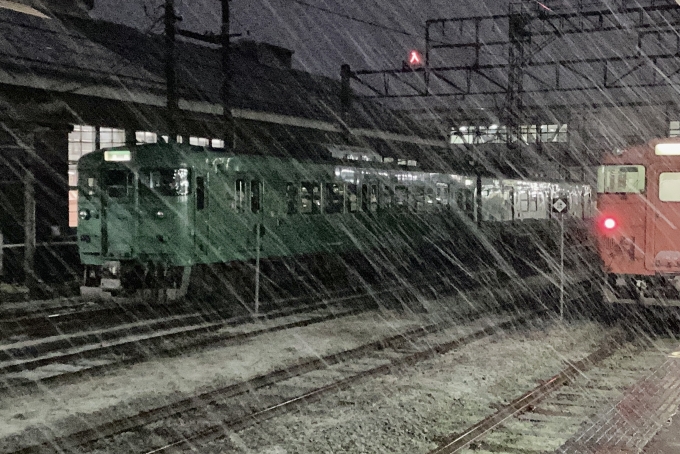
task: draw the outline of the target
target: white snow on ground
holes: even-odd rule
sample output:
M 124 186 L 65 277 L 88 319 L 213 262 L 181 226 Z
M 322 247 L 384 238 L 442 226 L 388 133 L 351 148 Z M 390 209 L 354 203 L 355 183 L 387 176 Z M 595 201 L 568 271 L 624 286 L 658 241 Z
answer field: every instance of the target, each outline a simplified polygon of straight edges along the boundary
M 203 453 L 229 452 L 290 454 L 323 453 L 424 453 L 436 447 L 440 437 L 459 432 L 496 411 L 498 405 L 506 404 L 537 385 L 539 380 L 547 379 L 565 367 L 565 362 L 584 358 L 605 335 L 605 330 L 595 323 L 579 323 L 565 327 L 556 326 L 527 333 L 528 328 L 492 339 L 482 339 L 443 356 L 405 369 L 400 373 L 384 375 L 331 395 L 300 410 L 265 422 L 200 449 Z
M 187 356 L 154 360 L 121 369 L 104 376 L 85 380 L 75 384 L 48 387 L 24 396 L 4 397 L 0 398 L 0 438 L 16 434 L 31 427 L 42 426 L 49 431 L 60 432 L 62 428 L 75 429 L 74 420 L 68 416 L 75 416 L 85 424 L 101 423 L 100 419 L 125 414 L 131 415 L 153 403 L 159 405 L 193 395 L 199 392 L 241 381 L 294 363 L 302 358 L 307 359 L 353 348 L 386 335 L 392 335 L 426 323 L 420 316 L 399 314 L 391 312 L 374 312 L 264 335 L 244 341 L 239 345 L 208 349 Z M 90 415 L 103 410 L 110 414 Z

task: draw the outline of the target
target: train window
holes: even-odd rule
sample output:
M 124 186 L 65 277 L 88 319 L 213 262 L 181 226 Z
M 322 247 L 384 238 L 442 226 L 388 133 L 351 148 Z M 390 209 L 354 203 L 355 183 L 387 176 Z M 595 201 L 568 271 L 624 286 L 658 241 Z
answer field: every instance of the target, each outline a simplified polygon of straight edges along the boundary
M 205 207 L 205 199 L 206 201 L 205 192 L 205 177 L 196 177 L 196 210 L 203 210 Z
M 235 208 L 237 212 L 245 212 L 246 194 L 247 189 L 246 185 L 246 181 L 242 179 L 238 179 L 235 183 Z
M 459 209 L 463 211 L 469 219 L 474 220 L 475 216 L 474 190 L 470 189 L 459 189 L 456 195 L 456 203 Z
M 664 202 L 680 202 L 680 173 L 676 172 L 665 172 L 660 174 L 659 179 L 659 199 Z
M 362 187 L 362 211 L 369 212 L 376 212 L 378 207 L 377 190 L 377 185 L 371 185 L 364 184 Z
M 356 212 L 358 209 L 358 188 L 356 184 L 348 184 L 346 187 L 346 204 L 348 212 Z
M 529 211 L 533 211 L 534 212 L 538 211 L 537 194 L 533 193 L 529 195 Z
M 441 206 L 449 206 L 449 185 L 442 183 L 437 183 L 436 194 L 436 203 Z
M 435 199 L 434 190 L 433 188 L 426 188 L 425 193 L 425 205 L 426 209 L 431 209 L 434 205 Z
M 185 168 L 177 169 L 142 169 L 139 175 L 140 181 L 142 184 L 142 188 L 150 189 L 153 194 L 161 196 L 185 196 L 189 194 L 190 190 L 190 185 L 189 170 Z
M 325 206 L 325 212 L 329 214 L 339 213 L 343 213 L 344 195 L 344 189 L 343 185 L 339 184 L 331 183 L 326 183 Z
M 259 213 L 261 208 L 262 188 L 262 183 L 257 180 L 251 180 L 251 213 Z
M 382 192 L 380 200 L 381 205 L 381 209 L 389 210 L 392 205 L 394 196 L 394 192 L 390 186 L 384 185 L 382 188 Z
M 307 214 L 318 214 L 320 211 L 320 191 L 319 184 L 315 182 L 301 182 L 300 198 L 301 202 L 300 213 Z
M 465 211 L 465 194 L 464 190 L 460 189 L 462 190 L 457 190 L 455 196 L 455 200 L 457 208 L 463 211 Z
M 287 205 L 287 214 L 292 215 L 298 213 L 298 188 L 296 184 L 292 183 L 287 183 L 286 189 Z
M 370 188 L 370 197 L 369 208 L 370 212 L 376 212 L 378 208 L 378 186 L 376 185 L 371 185 Z
M 410 209 L 417 211 L 425 211 L 425 188 L 421 186 L 416 186 L 410 191 L 409 204 Z
M 132 192 L 133 188 L 133 174 L 126 170 L 108 170 L 104 172 L 103 178 L 103 182 L 109 197 L 116 198 L 121 198 L 129 196 Z
M 644 191 L 645 185 L 645 167 L 640 165 L 629 165 L 623 166 L 615 165 L 609 166 L 600 166 L 598 169 L 598 193 L 639 193 Z
M 519 207 L 521 212 L 528 212 L 529 210 L 529 196 L 527 191 L 521 191 L 519 194 L 519 202 L 520 200 Z
M 408 191 L 407 187 L 403 186 L 395 186 L 394 193 L 394 203 L 398 209 L 407 209 L 408 197 Z

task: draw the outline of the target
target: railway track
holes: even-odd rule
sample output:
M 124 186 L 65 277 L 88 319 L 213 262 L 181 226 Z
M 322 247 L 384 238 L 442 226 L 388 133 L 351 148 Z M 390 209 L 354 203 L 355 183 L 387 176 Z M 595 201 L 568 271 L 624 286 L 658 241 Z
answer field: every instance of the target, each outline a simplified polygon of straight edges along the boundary
M 222 436 L 227 432 L 238 431 L 320 399 L 325 395 L 351 386 L 368 378 L 397 370 L 451 351 L 475 340 L 495 334 L 499 330 L 509 329 L 536 317 L 536 313 L 497 316 L 493 321 L 479 319 L 470 323 L 465 334 L 452 337 L 447 330 L 452 329 L 452 322 L 443 322 L 409 330 L 353 349 L 310 360 L 191 398 L 153 409 L 58 439 L 53 439 L 44 444 L 25 448 L 13 452 L 26 454 L 60 451 L 82 451 L 103 450 L 124 444 L 126 448 L 138 452 L 174 452 L 190 446 L 196 446 Z
M 331 297 L 313 305 L 308 304 L 286 308 L 263 315 L 269 320 L 269 326 L 260 326 L 247 332 L 231 332 L 228 328 L 254 321 L 252 316 L 235 317 L 225 320 L 214 314 L 192 314 L 171 316 L 156 320 L 142 321 L 113 328 L 14 343 L 0 347 L 0 392 L 15 392 L 20 388 L 73 381 L 87 375 L 104 373 L 120 366 L 141 361 L 145 359 L 181 354 L 189 350 L 218 343 L 226 344 L 263 334 L 322 322 L 332 318 L 346 316 L 378 307 L 376 302 L 397 304 L 416 302 L 420 294 L 448 294 L 452 290 L 439 281 L 435 285 L 427 282 L 417 285 L 384 286 L 369 293 Z
M 267 333 L 304 326 L 358 313 L 358 309 L 343 309 L 339 306 L 334 309 L 324 308 L 310 312 L 308 308 L 306 313 L 293 313 L 270 314 L 274 319 L 262 327 L 243 332 L 233 332 L 226 329 L 240 324 L 234 320 L 187 326 L 175 329 L 162 330 L 151 334 L 126 336 L 119 339 L 78 346 L 55 352 L 47 352 L 36 358 L 0 362 L 0 380 L 4 383 L 0 388 L 0 392 L 25 392 L 27 387 L 69 382 L 87 375 L 102 374 L 124 365 L 141 361 L 146 359 L 172 356 L 184 353 L 188 350 L 219 343 L 225 345 Z
M 185 300 L 172 301 L 161 304 L 140 294 L 134 297 L 126 298 L 121 297 L 97 300 L 85 300 L 81 297 L 56 301 L 37 302 L 33 305 L 25 303 L 19 305 L 13 304 L 6 308 L 0 307 L 0 346 L 14 343 L 18 340 L 40 339 L 52 336 L 60 336 L 80 333 L 85 323 L 91 329 L 105 329 L 117 326 L 147 321 L 154 323 L 163 318 L 202 317 L 206 320 L 222 320 L 226 318 L 235 318 L 235 314 L 227 312 L 230 307 L 240 306 L 237 301 L 222 301 L 217 303 L 203 304 L 198 312 L 194 304 Z M 366 294 L 366 288 L 348 288 L 343 290 L 326 291 L 281 299 L 269 302 L 271 306 L 278 308 L 300 305 L 313 305 L 320 299 L 331 299 L 345 296 Z M 468 276 L 472 281 L 485 282 L 485 278 L 492 274 L 493 270 L 486 271 L 482 270 Z M 373 291 L 380 292 L 402 283 L 395 281 L 373 286 Z M 436 273 L 417 276 L 421 281 L 429 282 L 441 277 Z M 455 280 L 461 277 L 453 275 L 443 277 Z
M 150 421 L 146 423 L 146 429 L 142 430 L 143 435 L 141 437 L 143 440 L 157 440 L 156 447 L 161 446 L 165 441 L 173 439 L 161 428 L 166 426 L 166 421 L 162 419 L 168 415 L 179 415 L 179 417 L 203 424 L 214 421 L 214 417 L 204 415 L 193 415 L 192 412 L 201 412 L 190 405 L 188 408 L 186 406 L 182 408 L 171 406 L 143 412 L 145 417 L 152 417 Z M 287 368 L 270 377 L 259 377 L 260 383 L 250 382 L 241 386 L 240 391 L 237 388 L 231 388 L 231 390 L 219 390 L 212 396 L 208 395 L 206 396 L 202 395 L 186 400 L 185 404 L 207 403 L 212 410 L 213 402 L 217 400 L 227 399 L 234 400 L 234 396 L 247 396 L 247 391 L 273 385 L 273 384 L 314 372 L 303 372 L 303 368 L 292 376 L 291 371 L 295 371 L 296 369 Z M 302 393 L 300 396 L 290 396 L 285 402 L 290 401 L 292 403 L 281 406 L 282 401 L 272 404 L 277 410 L 268 410 L 261 415 L 274 416 L 274 411 L 286 411 L 285 409 L 290 409 L 290 405 L 300 405 L 318 398 L 325 393 L 348 386 L 355 381 L 361 380 L 374 374 L 385 373 L 399 366 L 399 362 L 395 361 L 394 364 L 385 363 L 368 369 L 376 369 L 372 373 L 356 374 L 357 378 L 343 378 L 335 385 L 332 384 L 319 387 L 318 391 L 308 395 L 308 393 Z M 133 424 L 134 418 L 125 418 L 125 421 L 113 424 L 112 429 L 101 426 L 94 429 L 95 431 L 88 436 L 80 439 L 78 434 L 56 439 L 56 443 L 63 443 L 64 449 L 82 449 L 77 447 L 91 442 L 106 435 L 113 436 L 127 430 L 133 430 L 132 437 L 135 437 L 136 430 L 133 429 L 139 425 Z M 384 345 L 395 344 L 398 351 L 391 353 L 397 355 L 413 355 L 403 363 L 408 365 L 409 361 L 418 361 L 426 358 L 439 349 L 432 350 L 432 346 L 438 344 L 431 339 L 422 341 L 424 343 L 419 346 L 415 344 L 417 341 L 408 340 L 404 343 L 405 335 L 398 336 L 402 340 L 394 339 L 390 341 L 385 341 L 380 345 L 374 345 L 369 348 L 375 351 L 376 348 L 386 350 Z M 421 299 L 423 296 L 420 290 L 424 293 L 445 295 L 447 291 L 450 292 L 450 286 L 444 285 L 440 287 L 425 283 L 419 291 L 414 291 L 414 288 L 398 289 L 382 295 L 378 291 L 370 295 L 364 295 L 370 302 L 386 297 L 393 298 L 395 302 L 402 302 L 404 298 Z M 464 300 L 482 302 L 486 298 L 490 300 L 499 299 L 499 288 L 496 293 L 488 289 L 483 289 L 460 296 L 461 304 Z M 524 286 L 514 286 L 515 296 L 520 298 L 517 300 L 525 302 L 527 297 L 535 297 L 543 292 L 540 286 L 533 288 L 530 282 Z M 29 444 L 26 441 L 18 446 L 25 446 L 26 449 L 17 452 L 52 452 L 50 447 L 62 446 L 56 444 L 54 439 L 50 440 L 43 446 L 27 446 Z M 316 367 L 316 371 L 323 369 L 325 374 L 329 364 L 333 364 L 340 360 L 334 359 L 332 357 L 338 357 L 338 355 L 331 355 L 331 357 L 323 358 L 320 363 L 303 365 L 300 367 Z M 408 335 L 416 338 L 437 334 L 430 331 L 440 328 L 431 327 Z M 115 365 L 102 365 L 100 369 L 94 368 L 89 373 L 93 371 L 101 373 L 109 368 L 117 367 Z M 274 397 L 260 396 L 259 400 L 249 407 L 255 408 L 255 403 L 261 403 L 265 401 L 271 401 Z M 84 374 L 80 372 L 65 375 L 67 383 L 69 380 L 68 377 L 76 377 Z M 243 400 L 239 397 L 234 401 L 239 402 L 240 409 L 248 404 L 243 404 Z M 354 353 L 347 353 L 344 361 L 352 360 Z M 351 370 L 357 366 L 344 362 L 343 365 Z M 153 448 L 154 446 L 145 446 L 142 442 L 141 449 Z M 157 427 L 158 431 L 154 431 L 154 424 L 161 424 L 161 427 Z M 59 381 L 65 378 L 48 379 L 47 381 Z M 220 427 L 224 426 L 224 421 L 220 421 L 218 425 Z M 503 297 L 508 297 L 509 294 L 503 291 Z M 420 348 L 420 352 L 412 350 Z M 155 353 L 153 355 L 156 358 L 159 354 Z M 366 300 L 361 305 L 366 305 Z M 175 354 L 175 352 L 170 352 L 170 355 Z M 187 437 L 184 435 L 182 437 L 184 440 Z M 288 329 L 284 327 L 277 329 Z M 214 343 L 214 340 L 207 343 Z M 467 306 L 464 304 L 457 306 Z M 131 435 L 126 432 L 126 436 Z M 89 448 L 84 448 L 87 452 Z M 459 309 L 452 308 L 454 311 Z M 304 395 L 301 399 L 297 398 Z M 148 432 L 150 426 L 151 432 Z M 485 305 L 482 303 L 480 307 Z M 447 337 L 448 341 L 451 337 Z
M 22 340 L 80 333 L 85 322 L 90 329 L 104 329 L 122 325 L 143 322 L 156 323 L 160 319 L 168 319 L 184 317 L 201 317 L 205 320 L 220 320 L 236 317 L 225 310 L 231 304 L 216 305 L 203 305 L 198 312 L 196 307 L 187 301 L 181 300 L 163 303 L 150 302 L 142 295 L 129 298 L 117 298 L 94 301 L 78 301 L 62 304 L 43 304 L 36 307 L 2 311 L 0 315 L 0 345 L 12 343 L 17 338 Z M 311 302 L 309 296 L 276 301 L 280 307 Z M 343 294 L 340 292 L 332 292 L 324 296 L 331 298 Z
M 562 371 L 508 404 L 501 407 L 496 413 L 479 421 L 462 431 L 440 439 L 439 446 L 427 454 L 485 454 L 501 452 L 516 453 L 546 452 L 573 453 L 596 452 L 585 447 L 579 434 L 585 428 L 592 427 L 619 404 L 627 389 L 642 380 L 663 361 L 665 355 L 655 346 L 633 346 L 622 342 L 622 337 L 607 340 L 597 351 L 583 360 L 570 364 Z M 599 432 L 597 438 L 613 436 Z

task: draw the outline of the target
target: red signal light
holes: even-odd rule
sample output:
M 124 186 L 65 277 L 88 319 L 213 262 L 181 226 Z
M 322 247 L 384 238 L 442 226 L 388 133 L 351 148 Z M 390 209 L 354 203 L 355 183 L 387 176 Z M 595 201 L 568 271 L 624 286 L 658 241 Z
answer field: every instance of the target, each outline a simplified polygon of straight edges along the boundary
M 421 66 L 423 63 L 423 59 L 421 53 L 416 50 L 411 50 L 409 54 L 408 64 L 413 67 L 416 66 Z
M 612 217 L 607 217 L 602 221 L 602 225 L 605 230 L 607 231 L 611 231 L 615 229 L 618 225 L 618 222 Z

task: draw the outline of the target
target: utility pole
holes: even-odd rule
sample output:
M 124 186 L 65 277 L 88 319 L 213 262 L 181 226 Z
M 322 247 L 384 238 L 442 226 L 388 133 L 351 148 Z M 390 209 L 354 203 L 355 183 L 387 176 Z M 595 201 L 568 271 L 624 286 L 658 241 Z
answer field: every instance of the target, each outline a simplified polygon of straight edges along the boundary
M 225 150 L 233 149 L 235 144 L 235 128 L 231 110 L 230 93 L 231 77 L 230 26 L 230 13 L 229 0 L 221 0 L 222 12 L 221 37 L 222 85 L 221 92 L 223 111 L 224 133 L 224 138 Z
M 521 139 L 521 128 L 523 117 L 523 102 L 522 98 L 526 49 L 531 44 L 531 34 L 528 27 L 533 19 L 530 12 L 526 10 L 526 4 L 510 5 L 511 11 L 508 17 L 509 23 L 509 50 L 508 60 L 509 64 L 508 83 L 506 98 L 506 115 L 505 122 L 507 129 L 507 143 L 510 148 L 517 148 Z
M 351 85 L 352 70 L 349 64 L 342 64 L 341 67 L 341 92 L 340 96 L 341 104 L 341 112 L 343 121 L 346 123 L 349 121 L 349 115 L 351 107 L 352 100 Z
M 32 299 L 37 296 L 38 282 L 35 270 L 36 234 L 36 211 L 35 188 L 35 177 L 33 171 L 35 160 L 36 162 L 34 153 L 30 153 L 26 165 L 24 177 L 24 227 L 25 235 L 23 268 L 25 275 L 25 284 L 29 291 L 29 295 Z
M 176 63 L 176 27 L 177 17 L 175 13 L 175 0 L 165 0 L 165 13 L 164 17 L 165 31 L 165 48 L 166 52 L 165 65 L 166 86 L 167 94 L 167 122 L 169 143 L 175 143 L 177 139 L 178 131 L 177 119 L 179 110 L 177 88 Z

